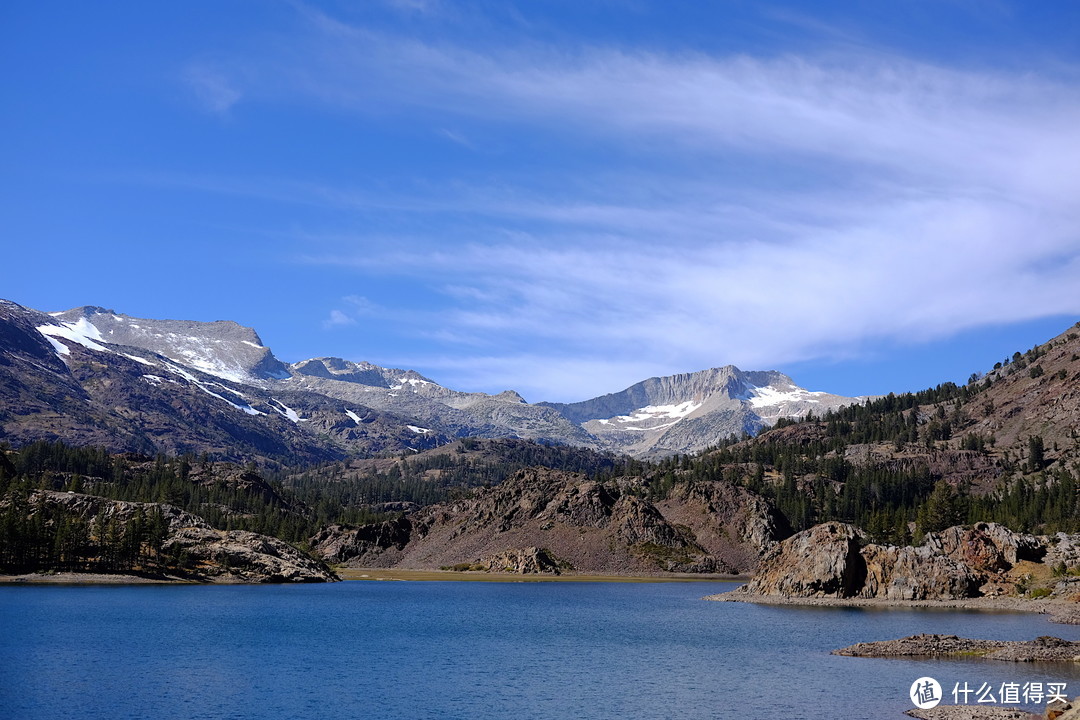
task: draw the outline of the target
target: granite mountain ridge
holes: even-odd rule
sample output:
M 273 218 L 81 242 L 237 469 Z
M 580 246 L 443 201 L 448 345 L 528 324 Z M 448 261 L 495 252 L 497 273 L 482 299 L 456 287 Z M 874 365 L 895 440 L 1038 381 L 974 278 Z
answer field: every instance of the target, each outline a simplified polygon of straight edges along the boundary
M 644 380 L 622 391 L 575 403 L 528 403 L 513 389 L 494 394 L 449 389 L 413 370 L 388 368 L 334 357 L 316 357 L 289 364 L 276 357 L 253 329 L 231 321 L 207 322 L 137 318 L 93 305 L 48 314 L 5 300 L 0 302 L 0 425 L 7 440 L 17 445 L 41 439 L 100 445 L 117 451 L 209 453 L 224 459 L 255 459 L 277 463 L 316 462 L 352 456 L 423 450 L 462 437 L 519 438 L 652 458 L 700 451 L 733 434 L 756 433 L 780 419 L 818 413 L 863 400 L 801 389 L 792 379 L 776 371 L 746 372 L 731 366 Z

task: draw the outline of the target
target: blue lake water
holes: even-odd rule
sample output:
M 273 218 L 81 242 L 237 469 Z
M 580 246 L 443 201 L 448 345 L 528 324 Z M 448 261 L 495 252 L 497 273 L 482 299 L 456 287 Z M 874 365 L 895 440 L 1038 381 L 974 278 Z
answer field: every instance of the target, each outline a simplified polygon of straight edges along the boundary
M 0 716 L 14 718 L 474 718 L 903 718 L 911 683 L 920 676 L 934 676 L 949 694 L 955 683 L 1000 685 L 1007 682 L 1066 682 L 1070 696 L 1080 694 L 1080 671 L 1060 666 L 977 661 L 889 660 L 836 657 L 828 651 L 857 642 L 931 632 L 1002 639 L 1027 639 L 1049 634 L 1080 641 L 1080 627 L 1053 625 L 1036 615 L 904 610 L 802 609 L 706 602 L 700 598 L 735 586 L 717 583 L 627 584 L 583 583 L 355 582 L 320 585 L 282 586 L 0 586 Z

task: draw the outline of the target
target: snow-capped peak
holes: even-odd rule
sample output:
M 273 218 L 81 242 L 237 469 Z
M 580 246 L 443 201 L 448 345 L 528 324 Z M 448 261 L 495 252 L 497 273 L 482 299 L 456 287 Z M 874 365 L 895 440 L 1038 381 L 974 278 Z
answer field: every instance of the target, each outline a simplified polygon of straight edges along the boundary
M 98 307 L 85 307 L 70 310 L 55 316 L 70 333 L 83 339 L 80 344 L 93 341 L 139 348 L 170 359 L 187 367 L 234 382 L 258 385 L 262 379 L 284 379 L 290 376 L 287 367 L 275 358 L 254 330 L 231 321 L 210 322 L 144 319 L 131 317 Z M 58 331 L 46 333 L 57 336 Z M 105 349 L 99 346 L 91 349 Z

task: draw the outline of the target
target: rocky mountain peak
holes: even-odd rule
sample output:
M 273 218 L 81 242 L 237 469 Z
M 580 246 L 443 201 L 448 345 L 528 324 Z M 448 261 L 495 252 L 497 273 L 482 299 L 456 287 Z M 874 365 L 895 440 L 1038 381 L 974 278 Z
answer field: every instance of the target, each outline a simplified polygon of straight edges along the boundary
M 526 404 L 525 400 L 518 392 L 511 390 L 506 390 L 492 397 L 495 399 L 502 402 Z
M 374 388 L 399 389 L 403 386 L 415 387 L 421 385 L 437 386 L 435 382 L 412 370 L 405 370 L 381 367 L 367 362 L 355 362 L 336 357 L 318 357 L 292 364 L 291 369 L 296 375 L 353 383 Z
M 255 330 L 232 321 L 222 320 L 209 322 L 178 320 L 160 320 L 136 318 L 95 306 L 85 306 L 53 315 L 54 321 L 69 327 L 98 342 L 138 348 L 204 372 L 238 382 L 249 382 L 253 380 L 282 379 L 289 376 L 288 370 L 262 342 Z
M 20 398 L 0 413 L 7 431 L 20 438 L 53 437 L 54 418 L 78 411 L 87 419 L 77 425 L 95 438 L 107 427 L 128 429 L 138 450 L 162 444 L 169 437 L 203 437 L 206 433 L 190 419 L 206 411 L 178 410 L 178 397 L 190 395 L 198 405 L 209 403 L 220 415 L 216 430 L 264 442 L 287 432 L 289 439 L 276 453 L 310 440 L 319 455 L 326 451 L 325 435 L 347 444 L 384 448 L 387 442 L 412 449 L 437 443 L 441 437 L 523 438 L 626 453 L 642 457 L 698 451 L 734 433 L 754 432 L 782 417 L 817 412 L 856 400 L 803 390 L 779 372 L 745 372 L 731 365 L 694 372 L 647 379 L 620 392 L 577 403 L 529 403 L 512 389 L 493 395 L 448 389 L 412 370 L 391 368 L 334 357 L 315 357 L 289 366 L 277 359 L 253 329 L 225 319 L 212 322 L 142 319 L 93 305 L 47 315 L 6 301 L 0 308 L 0 364 L 26 359 L 11 375 L 7 396 Z M 37 407 L 32 423 L 17 408 Z

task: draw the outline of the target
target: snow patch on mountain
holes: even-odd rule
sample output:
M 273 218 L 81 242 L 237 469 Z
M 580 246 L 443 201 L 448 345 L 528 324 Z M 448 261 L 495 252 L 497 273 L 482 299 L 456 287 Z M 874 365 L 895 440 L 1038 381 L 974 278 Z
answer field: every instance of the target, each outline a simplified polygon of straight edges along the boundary
M 607 419 L 601 419 L 597 421 L 604 425 L 608 425 L 612 423 L 627 424 L 638 424 L 652 420 L 673 418 L 676 422 L 686 417 L 701 407 L 701 403 L 695 403 L 691 400 L 676 404 L 660 405 L 652 405 L 639 408 L 629 415 L 618 416 Z M 675 424 L 674 422 L 659 426 L 650 426 L 649 430 L 658 427 L 665 427 Z
M 819 403 L 820 397 L 829 394 L 821 391 L 808 391 L 794 386 L 789 390 L 782 390 L 769 386 L 751 388 L 745 399 L 755 408 L 761 408 L 774 406 L 786 403 L 804 402 Z
M 47 338 L 61 356 L 69 354 L 69 350 L 65 345 L 62 351 L 56 346 L 63 345 L 54 339 L 58 338 L 70 341 L 92 350 L 109 352 L 107 348 L 99 344 L 104 341 L 98 328 L 91 323 L 85 318 L 81 318 L 76 322 L 64 322 L 58 325 L 47 324 L 35 328 Z
M 141 364 L 153 367 L 156 367 L 156 364 L 143 358 L 125 353 L 120 353 L 125 357 L 134 361 Z
M 63 358 L 63 356 L 71 354 L 69 348 L 63 343 L 51 336 L 44 334 L 45 339 L 51 344 L 58 357 Z
M 232 401 L 220 394 L 209 389 L 208 385 L 214 385 L 226 391 L 243 399 L 244 397 L 242 393 L 226 387 L 217 383 L 205 383 L 201 381 L 193 375 L 182 368 L 169 362 L 164 368 L 180 376 L 190 384 L 207 394 L 223 401 L 235 408 L 251 415 L 265 415 L 265 413 L 258 410 L 245 403 L 237 403 Z
M 362 423 L 361 418 L 354 412 L 348 409 L 345 410 L 346 415 L 352 419 L 358 426 Z
M 431 385 L 436 385 L 431 381 L 414 378 L 404 378 L 398 385 L 390 387 L 390 390 L 399 390 L 404 388 L 406 384 L 410 385 L 414 391 L 415 391 L 418 386 Z
M 215 321 L 211 322 L 143 319 L 128 317 L 100 307 L 88 306 L 67 311 L 56 316 L 73 340 L 80 338 L 85 341 L 138 348 L 199 371 L 228 381 L 261 387 L 265 379 L 286 379 L 291 376 L 286 366 L 275 358 L 254 330 L 231 321 Z M 53 336 L 63 331 L 49 331 Z M 91 349 L 104 349 L 99 346 Z
M 297 412 L 280 401 L 272 398 L 268 404 L 275 411 L 295 424 L 297 424 L 302 421 Z
M 212 348 L 198 338 L 186 337 L 173 333 L 168 333 L 167 338 L 174 348 L 179 360 L 189 366 L 211 375 L 235 382 L 250 383 L 253 379 L 243 368 L 223 362 L 217 357 Z

